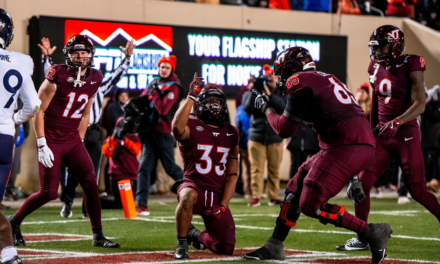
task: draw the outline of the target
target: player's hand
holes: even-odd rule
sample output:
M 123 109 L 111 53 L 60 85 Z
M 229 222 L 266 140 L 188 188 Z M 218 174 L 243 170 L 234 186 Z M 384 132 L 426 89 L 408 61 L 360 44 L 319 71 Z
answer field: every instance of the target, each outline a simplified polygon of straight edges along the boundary
M 204 86 L 205 85 L 204 80 L 204 78 L 200 77 L 197 76 L 197 71 L 194 75 L 193 81 L 190 84 L 188 96 L 192 99 L 195 100 L 199 94 L 201 90 Z
M 361 203 L 365 198 L 366 197 L 362 186 L 362 182 L 360 181 L 358 176 L 354 176 L 352 180 L 351 179 L 347 190 L 347 195 L 352 201 L 354 205 Z
M 226 208 L 221 204 L 216 204 L 218 205 L 213 205 L 212 207 L 207 209 L 202 212 L 202 217 L 203 215 L 206 220 L 215 220 L 219 219 L 226 210 Z
M 54 157 L 53 153 L 47 145 L 47 143 L 45 137 L 41 137 L 37 139 L 38 154 L 38 158 L 39 162 L 43 164 L 46 168 L 52 168 L 53 166 Z
M 376 126 L 376 127 L 372 129 L 373 134 L 374 138 L 378 137 L 380 132 L 381 126 Z
M 38 45 L 42 51 L 43 55 L 46 57 L 51 56 L 53 53 L 57 48 L 58 47 L 54 46 L 51 48 L 49 39 L 44 37 L 43 37 L 41 41 L 42 41 L 42 44 L 38 44 Z
M 126 45 L 125 49 L 121 46 L 119 47 L 122 53 L 124 53 L 126 58 L 129 58 L 133 53 L 133 51 L 136 46 L 134 43 L 134 40 L 130 40 L 132 41 L 128 41 Z
M 396 119 L 393 120 L 386 123 L 381 127 L 380 132 L 378 136 L 381 139 L 385 141 L 389 140 L 391 138 L 395 135 L 397 131 L 400 126 L 400 122 Z
M 260 94 L 257 90 L 253 89 L 252 88 L 252 92 L 257 95 L 254 105 L 256 109 L 258 109 L 265 114 L 268 109 L 272 108 L 270 104 L 270 100 L 268 96 L 269 95 L 263 94 L 265 93 Z

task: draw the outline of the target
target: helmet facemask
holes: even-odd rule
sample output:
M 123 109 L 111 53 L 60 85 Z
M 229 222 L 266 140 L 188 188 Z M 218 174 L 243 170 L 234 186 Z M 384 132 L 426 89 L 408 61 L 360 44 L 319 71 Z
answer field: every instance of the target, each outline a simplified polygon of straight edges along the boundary
M 208 89 L 208 91 L 204 91 L 198 96 L 194 105 L 194 111 L 197 117 L 205 123 L 207 124 L 219 126 L 223 125 L 223 122 L 226 117 L 227 113 L 227 103 L 223 93 L 219 89 L 215 88 L 216 89 Z

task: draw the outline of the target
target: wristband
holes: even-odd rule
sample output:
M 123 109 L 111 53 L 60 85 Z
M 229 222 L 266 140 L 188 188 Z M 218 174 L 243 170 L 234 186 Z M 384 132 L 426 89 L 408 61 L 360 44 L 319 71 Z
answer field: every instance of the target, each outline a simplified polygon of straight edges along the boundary
M 192 99 L 190 100 L 196 101 L 196 98 L 192 95 L 188 94 L 187 98 Z
M 40 146 L 44 146 L 47 145 L 47 142 L 45 137 L 39 137 L 41 138 L 37 138 L 37 144 L 40 148 Z

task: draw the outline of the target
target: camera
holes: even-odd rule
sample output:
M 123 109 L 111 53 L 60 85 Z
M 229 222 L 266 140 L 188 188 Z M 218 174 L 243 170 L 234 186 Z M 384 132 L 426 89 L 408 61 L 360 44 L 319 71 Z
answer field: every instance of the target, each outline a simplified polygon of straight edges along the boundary
M 251 83 L 252 81 L 254 84 L 254 89 L 261 93 L 262 92 L 264 91 L 264 83 L 266 82 L 270 82 L 274 79 L 270 76 L 268 76 L 260 75 L 259 77 L 255 78 L 255 77 L 251 79 Z

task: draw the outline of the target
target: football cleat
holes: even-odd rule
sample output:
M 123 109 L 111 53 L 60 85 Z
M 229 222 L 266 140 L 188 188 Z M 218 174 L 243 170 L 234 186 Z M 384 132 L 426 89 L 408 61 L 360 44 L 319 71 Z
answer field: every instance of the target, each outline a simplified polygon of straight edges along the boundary
M 89 219 L 89 214 L 86 212 L 84 212 L 82 218 L 85 219 Z
M 206 248 L 206 247 L 203 243 L 199 242 L 193 242 L 192 245 L 193 247 L 199 250 L 205 250 Z
M 111 241 L 104 237 L 100 237 L 102 238 L 94 238 L 93 240 L 93 244 L 91 244 L 95 247 L 112 248 L 118 248 L 120 247 L 120 243 L 115 242 Z
M 188 241 L 186 240 L 184 241 L 178 241 L 177 244 L 174 255 L 175 260 L 176 259 L 187 259 L 189 258 L 188 254 L 189 248 Z
M 15 219 L 14 215 L 10 215 L 12 216 L 7 216 L 7 220 L 8 220 L 11 226 L 12 231 L 12 235 L 14 246 L 26 246 L 26 244 L 23 237 L 21 233 L 20 224 Z
M 375 264 L 383 263 L 384 260 L 387 255 L 386 253 L 387 247 L 387 243 L 393 231 L 389 225 L 390 224 L 382 223 L 380 224 L 368 224 L 368 229 L 364 232 L 363 236 L 370 246 L 370 250 L 372 254 L 372 263 Z
M 337 250 L 342 251 L 368 251 L 369 249 L 369 243 L 364 240 L 357 237 L 356 237 L 348 240 L 346 244 L 342 245 L 336 247 Z
M 64 203 L 64 204 L 60 212 L 61 217 L 67 218 L 71 218 L 72 216 L 72 203 Z
M 283 242 L 276 240 L 271 237 L 266 243 L 263 247 L 260 248 L 253 252 L 248 253 L 243 256 L 247 259 L 260 260 L 285 260 L 285 258 L 284 247 Z
M 14 256 L 13 258 L 5 262 L 2 262 L 2 264 L 23 264 L 23 262 L 19 256 Z

